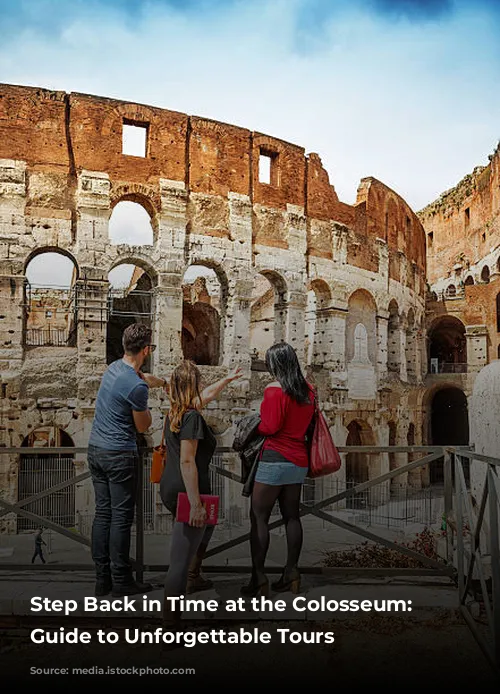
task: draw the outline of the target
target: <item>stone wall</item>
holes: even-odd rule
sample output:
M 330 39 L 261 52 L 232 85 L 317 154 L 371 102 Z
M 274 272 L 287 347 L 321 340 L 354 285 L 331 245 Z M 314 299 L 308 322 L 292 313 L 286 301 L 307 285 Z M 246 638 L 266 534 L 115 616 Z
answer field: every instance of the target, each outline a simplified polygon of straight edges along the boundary
M 221 336 L 219 365 L 201 367 L 205 383 L 215 381 L 237 362 L 245 370 L 246 382 L 229 388 L 207 411 L 207 417 L 227 443 L 234 415 L 258 406 L 269 375 L 251 370 L 250 322 L 256 276 L 266 277 L 274 291 L 274 338 L 290 341 L 317 387 L 338 445 L 345 444 L 349 423 L 359 420 L 376 445 L 387 445 L 390 421 L 397 421 L 397 444 L 404 445 L 410 424 L 414 425 L 420 443 L 424 413 L 418 405 L 426 370 L 424 329 L 426 280 L 425 233 L 418 218 L 397 194 L 373 177 L 361 180 L 355 206 L 340 202 L 317 154 L 306 155 L 301 147 L 260 133 L 167 110 L 81 94 L 68 94 L 40 89 L 0 85 L 0 298 L 1 444 L 18 446 L 34 428 L 59 425 L 79 447 L 87 444 L 100 377 L 106 367 L 108 272 L 120 263 L 132 263 L 144 269 L 152 280 L 154 305 L 154 373 L 165 375 L 182 359 L 183 276 L 194 263 L 214 269 L 221 287 Z M 25 349 L 25 269 L 32 256 L 45 250 L 66 253 L 76 263 L 76 347 Z M 140 203 L 149 214 L 154 233 L 152 245 L 134 246 L 110 243 L 107 227 L 115 205 L 124 200 Z M 399 369 L 387 372 L 389 302 L 396 301 L 401 331 Z M 122 154 L 122 126 L 131 124 L 148 130 L 145 157 Z M 312 360 L 306 365 L 305 345 L 307 292 L 315 293 Z M 154 417 L 150 441 L 157 442 L 167 402 L 159 391 L 151 391 L 151 405 Z M 2 486 L 15 499 L 12 461 L 2 468 Z M 271 184 L 259 182 L 259 156 L 271 158 Z M 362 291 L 365 301 L 353 325 L 353 293 Z M 389 468 L 386 453 L 373 462 L 372 476 Z M 411 330 L 414 352 L 406 350 L 406 331 Z M 363 325 L 368 332 L 366 358 L 362 343 Z M 337 475 L 346 476 L 345 465 Z

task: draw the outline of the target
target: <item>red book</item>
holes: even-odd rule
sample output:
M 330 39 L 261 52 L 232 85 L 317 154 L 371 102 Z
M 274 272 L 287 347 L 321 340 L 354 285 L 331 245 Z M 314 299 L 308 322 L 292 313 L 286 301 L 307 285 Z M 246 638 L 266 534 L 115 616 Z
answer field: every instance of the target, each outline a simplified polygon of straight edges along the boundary
M 219 500 L 219 496 L 201 494 L 200 497 L 201 501 L 205 508 L 207 513 L 206 524 L 211 525 L 216 525 L 218 520 Z M 187 493 L 178 493 L 177 505 L 176 520 L 179 522 L 189 522 L 190 509 L 190 505 Z

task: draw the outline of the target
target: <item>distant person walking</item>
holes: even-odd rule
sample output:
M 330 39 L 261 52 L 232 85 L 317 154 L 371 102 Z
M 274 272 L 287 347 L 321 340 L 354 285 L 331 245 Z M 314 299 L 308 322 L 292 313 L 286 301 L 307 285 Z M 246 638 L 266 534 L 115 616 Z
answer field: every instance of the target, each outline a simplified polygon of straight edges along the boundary
M 143 364 L 156 347 L 151 344 L 152 330 L 144 324 L 135 323 L 125 328 L 122 339 L 124 356 L 110 364 L 103 376 L 96 400 L 94 419 L 89 440 L 88 461 L 95 493 L 95 515 L 92 531 L 92 556 L 96 570 L 95 596 L 103 596 L 112 592 L 113 596 L 131 595 L 151 591 L 153 586 L 134 581 L 130 561 L 131 527 L 133 522 L 136 497 L 138 463 L 137 434 L 146 432 L 152 420 L 148 405 L 149 387 L 167 386 L 165 380 L 140 372 Z
M 43 528 L 41 526 L 36 532 L 34 541 L 35 543 L 35 548 L 33 556 L 31 561 L 32 565 L 38 555 L 44 565 L 46 562 L 43 554 L 42 545 L 46 545 L 46 544 L 42 537 L 43 532 Z

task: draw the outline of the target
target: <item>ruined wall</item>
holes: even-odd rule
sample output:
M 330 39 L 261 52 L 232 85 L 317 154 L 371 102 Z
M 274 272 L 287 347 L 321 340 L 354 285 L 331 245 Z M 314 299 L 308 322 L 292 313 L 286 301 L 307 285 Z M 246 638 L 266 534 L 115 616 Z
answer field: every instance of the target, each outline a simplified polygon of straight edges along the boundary
M 475 375 L 480 368 L 500 356 L 500 333 L 497 318 L 497 297 L 500 291 L 500 186 L 500 147 L 490 156 L 488 166 L 478 166 L 452 189 L 445 192 L 435 201 L 418 213 L 426 234 L 428 278 L 430 289 L 427 311 L 429 328 L 445 315 L 454 316 L 466 326 L 468 371 L 471 377 L 465 379 L 465 391 L 467 395 L 471 394 Z
M 287 339 L 304 362 L 307 291 L 318 293 L 314 359 L 308 375 L 316 382 L 338 445 L 345 443 L 349 422 L 359 420 L 373 432 L 374 443 L 386 444 L 389 420 L 399 420 L 397 442 L 404 442 L 411 417 L 419 432 L 421 412 L 408 404 L 423 387 L 426 365 L 420 360 L 409 376 L 404 363 L 396 377 L 387 373 L 389 302 L 396 300 L 402 329 L 412 314 L 420 353 L 424 344 L 425 242 L 423 227 L 403 199 L 375 178 L 362 179 L 355 206 L 340 202 L 318 156 L 279 139 L 245 129 L 158 108 L 80 94 L 68 94 L 41 89 L 0 85 L 0 300 L 1 444 L 17 445 L 38 426 L 60 426 L 79 447 L 87 444 L 97 389 L 106 364 L 109 271 L 120 263 L 135 263 L 152 278 L 154 307 L 153 372 L 166 376 L 182 357 L 183 279 L 187 268 L 196 263 L 213 269 L 220 284 L 220 363 L 201 367 L 205 382 L 213 382 L 238 362 L 247 376 L 246 383 L 230 387 L 206 415 L 219 432 L 228 431 L 236 413 L 258 404 L 269 375 L 251 371 L 250 336 L 252 293 L 256 277 L 267 277 L 274 290 L 274 339 Z M 55 250 L 72 257 L 77 269 L 74 291 L 77 300 L 76 347 L 25 349 L 25 269 L 30 259 L 42 250 Z M 350 390 L 348 362 L 353 335 L 346 330 L 350 296 L 360 288 L 372 296 L 370 355 L 374 381 L 371 390 Z M 110 243 L 108 225 L 115 206 L 123 200 L 139 202 L 148 212 L 153 230 L 153 244 L 137 246 Z M 122 131 L 127 124 L 145 128 L 147 135 L 145 157 L 122 153 Z M 152 391 L 153 439 L 160 438 L 161 417 L 168 404 L 160 392 Z M 16 489 L 14 461 L 0 472 L 13 497 Z M 271 158 L 271 183 L 259 181 L 259 157 Z M 382 455 L 378 464 L 383 470 L 389 463 Z
M 496 265 L 500 251 L 500 147 L 490 157 L 489 165 L 476 167 L 472 173 L 467 175 L 452 189 L 445 192 L 436 200 L 419 212 L 418 216 L 425 229 L 427 250 L 427 275 L 430 285 L 446 286 L 445 279 L 464 282 L 470 274 L 476 282 L 480 281 L 483 265 L 489 265 L 490 273 L 497 272 Z

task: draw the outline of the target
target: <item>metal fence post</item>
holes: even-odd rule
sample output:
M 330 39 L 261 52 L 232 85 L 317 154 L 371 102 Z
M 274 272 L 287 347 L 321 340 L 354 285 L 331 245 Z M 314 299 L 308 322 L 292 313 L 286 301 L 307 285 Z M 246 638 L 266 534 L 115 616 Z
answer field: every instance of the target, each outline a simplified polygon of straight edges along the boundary
M 464 540 L 463 536 L 462 495 L 460 476 L 455 468 L 455 495 L 456 513 L 457 551 L 457 568 L 458 576 L 459 604 L 462 605 L 465 599 L 464 590 Z M 455 458 L 455 466 L 457 466 L 456 457 Z
M 495 482 L 496 475 L 493 471 L 492 466 L 488 465 L 487 475 L 489 491 L 490 542 L 492 585 L 493 619 L 493 651 L 496 665 L 500 668 L 500 554 L 499 521 L 498 506 L 499 502 L 498 491 Z
M 136 549 L 135 553 L 136 571 L 136 581 L 143 582 L 144 568 L 144 500 L 143 496 L 144 484 L 143 475 L 144 477 L 144 450 L 139 447 L 138 454 L 137 487 L 136 492 Z
M 443 471 L 444 479 L 444 511 L 446 527 L 446 544 L 447 564 L 453 564 L 453 531 L 450 525 L 450 518 L 452 509 L 453 499 L 452 474 L 452 464 L 451 453 L 446 451 L 444 455 Z M 458 499 L 456 503 L 458 504 Z

